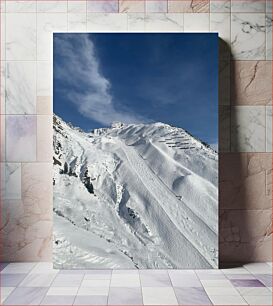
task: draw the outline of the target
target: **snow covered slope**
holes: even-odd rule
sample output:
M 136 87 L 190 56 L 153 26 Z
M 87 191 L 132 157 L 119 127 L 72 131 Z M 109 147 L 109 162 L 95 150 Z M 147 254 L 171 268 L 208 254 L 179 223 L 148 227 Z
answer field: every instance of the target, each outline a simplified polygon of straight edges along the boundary
M 162 123 L 124 125 L 120 123 L 113 124 L 112 128 L 98 129 L 88 134 L 66 123 L 58 117 L 54 116 L 54 261 L 56 268 L 154 268 L 218 268 L 218 154 L 182 129 L 173 127 Z

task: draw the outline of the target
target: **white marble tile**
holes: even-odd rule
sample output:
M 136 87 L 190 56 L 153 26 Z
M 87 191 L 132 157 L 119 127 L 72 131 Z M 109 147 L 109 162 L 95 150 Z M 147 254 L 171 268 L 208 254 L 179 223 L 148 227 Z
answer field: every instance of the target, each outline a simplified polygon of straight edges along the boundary
M 258 295 L 256 296 L 244 296 L 244 298 L 249 305 L 272 305 L 272 296 L 268 296 Z
M 111 287 L 139 287 L 140 285 L 140 279 L 138 274 L 112 274 L 111 283 Z
M 6 12 L 9 13 L 15 13 L 19 12 L 26 13 L 30 13 L 36 12 L 36 7 L 37 9 L 36 3 L 37 5 L 36 1 L 28 1 L 30 0 L 22 1 L 10 1 L 10 0 L 6 2 Z
M 106 13 L 88 13 L 87 16 L 87 31 L 94 32 L 123 32 L 127 31 L 127 14 L 123 13 L 124 14 Z
M 227 13 L 231 11 L 231 4 L 230 0 L 210 0 L 210 12 L 216 12 Z
M 244 267 L 245 268 L 251 273 L 254 274 L 272 274 L 272 270 L 270 266 L 269 267 L 266 263 L 260 262 L 262 263 L 253 263 L 245 264 Z
M 227 43 L 229 44 L 230 42 L 230 14 L 226 13 L 211 13 L 210 16 L 210 32 L 216 32 L 220 35 L 218 36 Z
M 144 32 L 145 30 L 145 24 L 144 13 L 128 13 L 128 31 L 131 32 Z
M 28 115 L 6 115 L 6 160 L 8 161 L 19 162 L 36 161 L 36 116 Z
M 76 295 L 78 290 L 78 287 L 50 287 L 47 293 L 47 295 L 55 295 L 53 296 L 61 295 L 65 296 L 72 295 Z
M 208 286 L 204 287 L 204 288 L 209 297 L 212 296 L 222 296 L 224 295 L 229 296 L 236 295 L 234 296 L 239 296 L 239 294 L 237 290 L 234 287 L 230 286 L 226 286 L 226 285 L 223 287 L 217 287 L 213 286 L 207 287 Z
M 105 287 L 80 287 L 78 291 L 77 295 L 82 296 L 107 296 L 109 292 L 109 286 Z
M 52 145 L 53 141 L 53 120 L 52 116 L 44 115 L 38 115 L 37 118 L 37 161 L 46 162 L 50 162 L 52 159 L 53 153 L 53 149 Z
M 266 152 L 272 152 L 272 106 L 266 106 Z
M 63 12 L 63 13 L 67 12 L 67 0 L 55 1 L 49 0 L 51 1 L 42 0 L 44 1 L 37 1 L 37 12 L 40 13 L 45 13 L 50 12 L 59 13 Z
M 5 13 L 6 11 L 6 0 L 2 0 L 1 2 L 0 0 L 0 8 L 1 12 Z
M 69 0 L 68 3 L 68 13 L 86 13 L 87 8 L 87 4 L 86 0 L 81 0 L 71 1 Z
M 179 13 L 169 13 L 165 14 L 163 13 L 159 13 L 155 14 L 151 13 L 145 15 L 145 31 L 148 32 L 182 32 L 183 30 L 183 14 Z
M 5 302 L 4 301 L 10 294 L 15 288 L 16 287 L 1 287 L 0 289 L 1 291 L 1 295 L 0 293 L 1 299 L 1 303 Z
M 57 269 L 53 269 L 53 265 L 52 262 L 38 262 L 40 263 L 36 263 L 36 264 L 30 272 L 30 274 L 56 274 L 60 271 Z
M 6 58 L 6 14 L 1 12 L 0 19 L 1 17 L 0 23 L 1 21 L 1 39 L 0 43 L 1 43 L 0 49 L 1 53 L 0 59 L 3 60 L 7 59 Z
M 232 268 L 222 269 L 222 272 L 226 275 L 234 274 L 241 275 L 239 274 L 248 275 L 251 273 L 249 271 L 242 267 L 235 267 L 237 268 Z
M 86 13 L 69 13 L 68 16 L 68 31 L 73 32 L 86 32 L 87 26 L 87 20 Z
M 232 108 L 231 119 L 231 150 L 234 152 L 265 152 L 265 106 L 239 106 Z
M 0 161 L 4 161 L 6 160 L 5 143 L 5 115 L 1 115 L 0 118 L 1 122 L 0 120 L 0 125 L 1 131 L 0 129 L 1 134 L 0 135 L 1 139 L 0 154 Z
M 207 280 L 201 280 L 202 285 L 205 287 L 221 287 L 232 288 L 233 286 L 229 280 L 225 279 L 216 279 L 218 280 L 214 279 L 211 279 Z
M 143 301 L 145 305 L 178 305 L 178 304 L 174 291 L 172 287 L 142 287 Z
M 261 296 L 268 295 L 272 295 L 271 291 L 268 288 L 264 287 L 236 287 L 236 288 L 242 296 L 253 296 L 257 295 Z
M 231 0 L 231 12 L 237 12 L 256 13 L 261 13 L 265 12 L 266 4 L 266 0 Z
M 272 0 L 266 0 L 266 12 L 272 13 Z
M 67 13 L 42 13 L 38 14 L 37 27 L 37 60 L 52 61 L 53 57 L 53 47 L 52 49 L 53 43 L 53 32 L 67 32 Z
M 49 61 L 37 61 L 37 96 L 48 96 L 52 95 L 52 81 L 53 83 L 52 76 L 52 72 L 53 68 L 52 67 L 52 63 Z
M 1 67 L 1 72 L 0 70 L 1 76 L 0 74 L 1 80 L 1 85 L 0 90 L 1 88 L 1 94 L 0 99 L 1 97 L 0 106 L 0 112 L 1 114 L 5 114 L 6 112 L 6 98 L 5 94 L 6 86 L 6 63 L 5 61 L 1 61 L 0 63 Z
M 109 287 L 110 285 L 110 279 L 94 279 L 90 280 L 84 279 L 82 282 L 81 286 L 84 287 Z
M 6 60 L 36 60 L 36 13 L 29 13 L 25 14 L 19 13 L 7 13 L 6 16 Z
M 22 287 L 49 287 L 52 283 L 54 279 L 56 276 L 56 274 L 28 274 L 20 284 L 19 286 Z
M 213 304 L 214 305 L 248 305 L 244 299 L 240 296 L 232 295 L 210 295 L 209 297 Z
M 260 59 L 265 59 L 265 42 L 266 44 L 265 35 L 265 14 L 255 14 L 240 13 L 236 14 L 231 14 L 231 47 L 234 58 L 238 60 L 243 59 L 241 60 L 247 59 L 251 60 Z
M 209 14 L 205 13 L 186 13 L 188 14 L 184 14 L 184 32 L 209 32 L 210 25 L 209 22 Z
M 150 0 L 145 2 L 146 6 L 146 12 L 151 13 L 166 13 L 167 11 L 167 0 Z
M 25 62 L 13 61 L 15 62 L 7 62 L 6 65 L 6 114 L 36 114 L 36 63 L 31 61 Z
M 99 13 L 118 13 L 118 6 L 119 8 L 118 0 L 90 0 L 92 1 L 87 1 L 87 10 L 88 12 Z
M 268 13 L 266 15 L 266 60 L 272 60 L 272 14 Z
M 17 262 L 19 263 L 9 263 L 1 272 L 1 274 L 26 274 L 30 272 L 36 264 L 37 263 L 29 262 L 21 262 L 23 263 Z
M 3 170 L 2 174 L 4 177 L 4 189 L 2 193 L 3 198 L 6 199 L 21 199 L 21 164 L 19 163 L 4 163 L 2 166 L 2 170 Z

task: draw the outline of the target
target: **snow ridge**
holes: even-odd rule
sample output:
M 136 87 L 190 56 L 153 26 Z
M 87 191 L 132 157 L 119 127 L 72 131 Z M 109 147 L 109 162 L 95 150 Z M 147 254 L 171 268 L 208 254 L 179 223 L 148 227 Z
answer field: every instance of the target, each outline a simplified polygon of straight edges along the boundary
M 218 268 L 218 154 L 207 145 L 180 128 L 173 127 L 163 123 L 139 124 L 123 124 L 115 121 L 111 128 L 96 129 L 88 134 L 66 122 L 54 114 L 54 154 L 53 158 L 54 168 L 54 260 L 56 268 Z

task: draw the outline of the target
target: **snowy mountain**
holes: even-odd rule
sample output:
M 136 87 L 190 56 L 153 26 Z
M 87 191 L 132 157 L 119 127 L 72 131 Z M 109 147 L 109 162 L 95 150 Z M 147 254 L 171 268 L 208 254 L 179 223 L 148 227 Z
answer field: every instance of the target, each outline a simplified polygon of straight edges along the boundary
M 161 123 L 125 125 L 121 123 L 114 123 L 111 128 L 103 128 L 87 133 L 64 122 L 61 118 L 54 116 L 54 234 L 54 260 L 56 268 L 124 268 L 218 268 L 218 154 L 208 146 L 193 137 L 184 130 Z

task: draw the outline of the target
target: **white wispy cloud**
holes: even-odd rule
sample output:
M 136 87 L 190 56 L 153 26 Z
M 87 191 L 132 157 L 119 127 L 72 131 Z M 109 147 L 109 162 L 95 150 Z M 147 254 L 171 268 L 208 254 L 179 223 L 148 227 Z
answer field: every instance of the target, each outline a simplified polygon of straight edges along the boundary
M 138 123 L 148 121 L 143 117 L 138 115 L 127 109 L 120 110 L 115 108 L 115 102 L 110 92 L 111 84 L 103 75 L 100 70 L 100 65 L 94 44 L 88 34 L 62 34 L 54 37 L 54 52 L 61 57 L 61 61 L 55 62 L 54 69 L 54 77 L 64 83 L 68 90 L 64 93 L 69 101 L 76 104 L 78 111 L 84 116 L 105 125 L 109 125 L 114 121 L 121 121 L 125 123 Z

